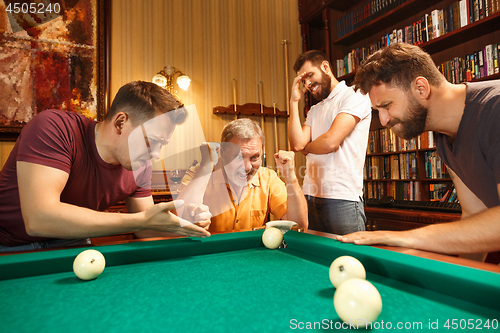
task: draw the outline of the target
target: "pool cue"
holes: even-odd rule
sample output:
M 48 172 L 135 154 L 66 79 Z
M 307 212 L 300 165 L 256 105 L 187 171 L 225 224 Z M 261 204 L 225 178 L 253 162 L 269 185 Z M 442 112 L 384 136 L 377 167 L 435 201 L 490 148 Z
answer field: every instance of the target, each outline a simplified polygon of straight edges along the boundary
M 287 116 L 289 116 L 289 104 L 290 102 L 289 81 L 288 66 L 289 68 L 288 59 L 288 40 L 284 39 L 281 44 L 284 45 L 285 68 L 285 72 L 286 92 L 286 108 Z M 290 150 L 290 146 L 288 138 L 288 122 L 287 120 L 286 131 L 287 134 L 286 139 L 286 147 L 288 151 Z
M 259 88 L 258 90 L 259 94 L 259 98 L 261 114 L 261 127 L 265 138 L 265 131 L 264 127 L 265 125 L 263 109 L 263 105 L 262 88 L 262 81 L 259 81 Z M 264 143 L 263 152 L 263 166 L 266 167 L 267 167 L 266 153 L 265 145 Z
M 279 151 L 278 137 L 277 130 L 277 124 L 276 107 L 276 103 L 273 103 L 274 122 L 274 137 L 275 149 L 275 153 L 278 153 Z
M 233 100 L 234 104 L 235 120 L 239 119 L 238 118 L 237 113 L 237 107 L 236 100 L 237 102 L 236 95 L 236 82 L 234 77 L 233 80 L 233 96 L 234 102 Z
M 275 145 L 274 150 L 275 154 L 279 152 L 278 141 L 277 126 L 276 107 L 276 103 L 273 102 L 273 111 L 274 117 L 273 121 L 274 129 L 274 143 Z M 278 174 L 279 175 L 280 173 L 276 166 L 276 171 Z

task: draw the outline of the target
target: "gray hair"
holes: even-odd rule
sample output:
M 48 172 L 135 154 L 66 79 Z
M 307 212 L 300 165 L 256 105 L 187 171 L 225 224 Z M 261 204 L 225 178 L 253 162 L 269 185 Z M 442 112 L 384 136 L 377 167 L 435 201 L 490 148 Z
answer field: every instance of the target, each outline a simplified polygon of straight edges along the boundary
M 250 140 L 258 137 L 261 139 L 262 145 L 264 148 L 265 140 L 264 134 L 258 123 L 248 118 L 239 118 L 241 119 L 234 120 L 227 124 L 224 128 L 221 135 L 221 142 L 227 142 L 234 137 L 244 140 Z

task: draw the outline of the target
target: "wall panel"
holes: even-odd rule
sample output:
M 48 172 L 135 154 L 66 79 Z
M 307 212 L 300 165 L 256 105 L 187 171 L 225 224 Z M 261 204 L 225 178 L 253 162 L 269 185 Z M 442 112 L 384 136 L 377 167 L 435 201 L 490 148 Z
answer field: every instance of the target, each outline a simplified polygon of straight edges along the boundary
M 281 111 L 287 109 L 284 56 L 282 40 L 289 40 L 289 70 L 290 84 L 294 77 L 292 66 L 301 49 L 300 27 L 298 21 L 298 0 L 144 0 L 114 0 L 112 4 L 111 98 L 122 85 L 133 80 L 149 80 L 166 65 L 172 65 L 190 76 L 191 84 L 187 92 L 177 89 L 179 96 L 186 105 L 195 104 L 206 140 L 218 142 L 223 126 L 235 117 L 214 115 L 211 110 L 216 106 L 226 106 L 234 102 L 233 79 L 236 80 L 237 104 L 259 103 L 259 82 L 262 82 L 264 104 L 271 107 L 274 102 Z M 274 160 L 269 157 L 274 151 L 273 119 L 268 118 L 265 125 L 266 147 L 268 154 L 268 165 L 274 166 Z M 278 122 L 279 149 L 286 149 L 286 121 L 281 118 Z M 304 164 L 304 157 L 297 153 L 298 168 Z

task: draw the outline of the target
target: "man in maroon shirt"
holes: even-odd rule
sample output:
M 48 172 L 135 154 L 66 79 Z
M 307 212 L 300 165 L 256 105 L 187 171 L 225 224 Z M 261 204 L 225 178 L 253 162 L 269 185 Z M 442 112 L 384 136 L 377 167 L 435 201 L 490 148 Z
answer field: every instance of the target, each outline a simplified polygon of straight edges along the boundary
M 152 83 L 135 81 L 120 88 L 103 122 L 98 123 L 75 113 L 53 110 L 47 110 L 40 113 L 26 125 L 0 174 L 0 251 L 12 251 L 72 243 L 76 240 L 128 232 L 144 233 L 154 231 L 159 235 L 165 232 L 189 236 L 209 236 L 208 228 L 210 215 L 206 207 L 185 207 L 192 212 L 192 221 L 186 221 L 169 212 L 182 205 L 182 201 L 154 204 L 150 188 L 150 158 L 158 158 L 161 147 L 167 144 L 177 124 L 183 123 L 188 114 L 168 92 Z M 121 200 L 125 200 L 129 214 L 101 212 Z M 139 141 L 144 141 L 145 151 L 137 151 Z M 136 133 L 140 133 L 139 140 L 130 140 Z

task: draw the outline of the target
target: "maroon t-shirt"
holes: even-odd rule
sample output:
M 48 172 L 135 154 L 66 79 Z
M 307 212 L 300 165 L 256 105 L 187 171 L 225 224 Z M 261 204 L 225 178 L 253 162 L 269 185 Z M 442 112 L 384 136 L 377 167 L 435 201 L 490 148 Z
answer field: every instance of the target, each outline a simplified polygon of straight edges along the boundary
M 68 181 L 61 195 L 61 202 L 102 211 L 128 197 L 146 197 L 151 195 L 150 178 L 146 170 L 141 186 L 137 185 L 132 172 L 127 170 L 120 165 L 109 165 L 101 159 L 96 148 L 94 130 L 97 122 L 75 113 L 53 110 L 46 110 L 34 117 L 23 129 L 7 161 L 0 173 L 0 243 L 7 246 L 23 245 L 31 242 L 47 240 L 46 238 L 28 236 L 26 232 L 20 206 L 16 167 L 16 162 L 21 161 L 33 163 L 59 169 L 69 174 Z

